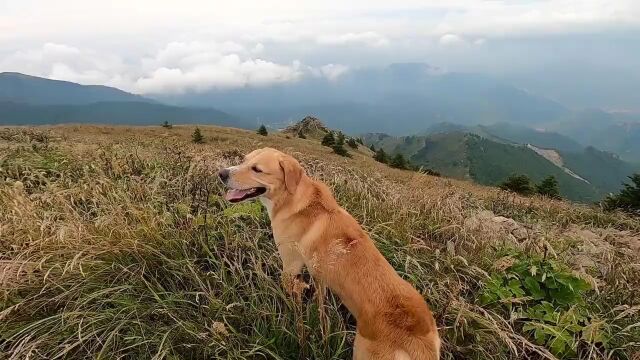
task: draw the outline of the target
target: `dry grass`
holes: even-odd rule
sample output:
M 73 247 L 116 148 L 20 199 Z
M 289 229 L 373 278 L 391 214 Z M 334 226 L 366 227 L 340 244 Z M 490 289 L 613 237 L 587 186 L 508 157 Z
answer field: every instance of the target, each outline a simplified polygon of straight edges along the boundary
M 179 126 L 169 130 L 158 127 L 65 126 L 34 130 L 18 129 L 0 131 L 0 359 L 106 358 L 349 359 L 355 322 L 332 295 L 323 302 L 328 319 L 321 321 L 313 289 L 301 308 L 285 295 L 279 285 L 279 264 L 265 211 L 256 202 L 231 206 L 218 197 L 222 190 L 215 175 L 218 168 L 239 160 L 239 154 L 267 145 L 292 153 L 303 162 L 310 174 L 330 184 L 340 203 L 361 222 L 392 265 L 421 291 L 434 310 L 444 342 L 444 359 L 554 359 L 548 349 L 534 344 L 513 315 L 479 305 L 478 296 L 505 251 L 516 251 L 529 257 L 547 256 L 589 279 L 595 289 L 587 294 L 589 317 L 607 323 L 607 343 L 579 341 L 576 357 L 584 359 L 629 358 L 639 349 L 640 306 L 639 221 L 620 214 L 605 213 L 595 208 L 539 198 L 522 198 L 466 182 L 394 170 L 373 161 L 365 148 L 348 160 L 313 141 L 272 134 L 265 138 L 243 130 L 201 126 L 207 142 L 201 146 L 189 143 L 192 126 Z M 519 235 L 490 221 L 478 221 L 478 214 L 485 211 L 517 220 Z

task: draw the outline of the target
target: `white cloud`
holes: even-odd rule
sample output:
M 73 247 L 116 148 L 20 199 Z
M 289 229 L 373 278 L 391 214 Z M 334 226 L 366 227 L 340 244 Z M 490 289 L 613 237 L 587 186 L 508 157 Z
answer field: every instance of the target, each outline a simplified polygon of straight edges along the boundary
M 478 38 L 480 39 L 476 39 L 473 43 L 477 46 L 481 46 L 485 44 L 486 43 L 486 39 L 482 38 Z
M 461 37 L 455 34 L 444 34 L 446 35 L 441 36 L 439 40 L 439 43 L 444 46 L 455 46 L 462 45 L 466 44 L 466 41 Z
M 319 44 L 328 45 L 346 45 L 359 43 L 374 47 L 381 47 L 389 44 L 389 40 L 376 32 L 368 31 L 369 32 L 354 33 L 350 32 L 350 33 L 326 35 L 321 35 L 316 38 L 316 40 Z
M 343 75 L 347 73 L 349 69 L 347 66 L 340 64 L 328 64 L 320 67 L 320 73 L 324 76 L 330 81 L 335 81 Z
M 231 42 L 216 43 L 188 42 L 171 42 L 160 49 L 153 55 L 128 63 L 116 56 L 78 48 L 61 44 L 48 43 L 39 48 L 16 52 L 0 60 L 0 68 L 4 71 L 13 71 L 60 80 L 72 81 L 84 84 L 103 84 L 142 94 L 197 92 L 216 88 L 225 89 L 249 86 L 256 87 L 296 81 L 308 74 L 318 74 L 332 81 L 347 72 L 347 67 L 339 64 L 329 64 L 315 68 L 303 65 L 297 60 L 287 63 L 278 63 L 253 56 L 257 48 L 260 52 L 264 51 L 264 45 L 258 43 L 249 52 L 241 45 Z

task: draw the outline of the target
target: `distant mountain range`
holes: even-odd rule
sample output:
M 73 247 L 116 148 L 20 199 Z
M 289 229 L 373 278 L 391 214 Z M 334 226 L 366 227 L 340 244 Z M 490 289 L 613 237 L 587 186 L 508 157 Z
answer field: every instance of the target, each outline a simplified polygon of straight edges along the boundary
M 215 89 L 203 92 L 155 97 L 160 101 L 186 106 L 199 105 L 210 105 L 245 118 L 277 127 L 283 127 L 307 115 L 313 115 L 324 120 L 328 126 L 353 134 L 369 132 L 382 132 L 393 135 L 403 135 L 421 133 L 435 124 L 444 122 L 468 126 L 474 125 L 511 124 L 552 131 L 566 138 L 547 139 L 553 142 L 543 146 L 561 149 L 556 140 L 568 146 L 571 150 L 589 145 L 619 154 L 624 159 L 640 163 L 640 115 L 613 113 L 600 110 L 572 110 L 557 102 L 481 74 L 446 72 L 423 63 L 400 63 L 381 68 L 353 69 L 333 80 L 318 76 L 308 76 L 296 82 L 272 86 L 223 90 Z
M 236 116 L 211 108 L 181 107 L 162 104 L 154 100 L 106 86 L 88 86 L 62 81 L 51 80 L 15 73 L 0 73 L 0 124 L 7 125 L 78 123 L 126 124 L 153 125 L 167 121 L 174 124 L 201 123 L 223 125 L 246 128 L 254 126 Z
M 581 147 L 577 142 L 556 133 L 538 131 L 507 124 L 488 126 L 465 127 L 453 124 L 443 123 L 432 126 L 427 132 L 420 135 L 396 137 L 378 133 L 364 135 L 365 144 L 383 148 L 390 153 L 402 153 L 415 164 L 424 166 L 451 177 L 470 180 L 487 185 L 497 185 L 512 174 L 525 174 L 535 182 L 540 182 L 545 176 L 554 175 L 558 180 L 561 194 L 568 199 L 584 202 L 593 202 L 601 199 L 609 193 L 618 191 L 623 183 L 632 172 L 639 171 L 637 167 L 622 160 L 614 154 L 598 150 L 592 147 Z
M 414 133 L 424 130 L 432 123 L 447 122 L 463 124 L 487 124 L 499 122 L 514 122 L 522 124 L 538 124 L 561 119 L 569 115 L 570 111 L 560 104 L 482 75 L 461 73 L 446 73 L 422 63 L 393 64 L 382 69 L 355 69 L 333 80 L 309 76 L 297 82 L 268 87 L 217 90 L 168 96 L 156 97 L 157 100 L 182 105 L 197 105 L 210 104 L 226 111 L 273 124 L 290 122 L 311 114 L 325 120 L 328 126 L 352 133 L 379 131 L 393 134 Z
M 386 68 L 354 69 L 332 81 L 320 76 L 307 76 L 297 82 L 263 87 L 250 87 L 155 97 L 151 99 L 106 86 L 89 86 L 14 73 L 0 73 L 0 124 L 53 124 L 65 122 L 79 122 L 120 124 L 203 123 L 253 128 L 263 123 L 272 127 L 283 128 L 308 114 L 323 119 L 328 126 L 352 134 L 379 132 L 395 135 L 435 133 L 434 129 L 444 126 L 500 143 L 530 144 L 541 148 L 580 153 L 588 145 L 617 154 L 624 160 L 640 164 L 640 115 L 615 113 L 598 110 L 571 110 L 556 102 L 482 75 L 444 72 L 423 63 L 391 64 Z

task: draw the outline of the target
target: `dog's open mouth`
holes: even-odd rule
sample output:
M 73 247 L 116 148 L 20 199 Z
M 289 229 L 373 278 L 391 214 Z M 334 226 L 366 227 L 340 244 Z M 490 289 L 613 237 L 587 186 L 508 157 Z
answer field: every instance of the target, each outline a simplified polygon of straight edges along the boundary
M 233 203 L 242 201 L 262 195 L 266 192 L 266 187 L 253 187 L 255 188 L 241 189 L 230 189 L 225 195 L 225 199 Z

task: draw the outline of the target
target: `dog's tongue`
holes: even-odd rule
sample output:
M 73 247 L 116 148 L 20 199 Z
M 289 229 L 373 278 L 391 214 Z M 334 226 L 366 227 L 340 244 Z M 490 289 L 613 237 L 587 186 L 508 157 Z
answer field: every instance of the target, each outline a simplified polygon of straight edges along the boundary
M 225 199 L 229 201 L 242 199 L 244 196 L 252 192 L 254 190 L 252 189 L 242 190 L 234 189 L 230 189 L 225 195 Z

